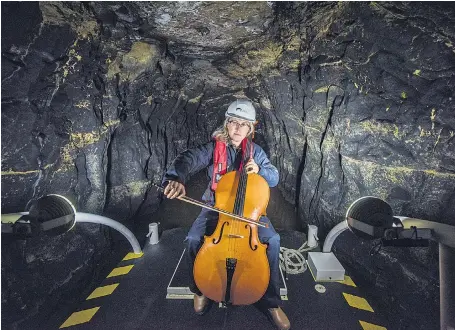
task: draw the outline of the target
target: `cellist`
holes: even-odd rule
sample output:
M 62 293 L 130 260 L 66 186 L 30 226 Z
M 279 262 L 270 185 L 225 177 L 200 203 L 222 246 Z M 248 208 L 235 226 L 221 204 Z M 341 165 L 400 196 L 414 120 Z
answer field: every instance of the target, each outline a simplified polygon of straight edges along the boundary
M 215 191 L 217 182 L 225 172 L 239 169 L 243 153 L 242 146 L 242 141 L 254 132 L 256 120 L 256 111 L 251 101 L 244 99 L 236 99 L 226 110 L 224 123 L 212 135 L 213 140 L 207 143 L 185 151 L 178 155 L 164 175 L 163 185 L 165 185 L 164 194 L 171 199 L 186 195 L 185 185 L 191 175 L 207 168 L 210 182 L 202 198 L 205 203 L 213 206 L 215 202 Z M 279 266 L 280 237 L 267 217 L 263 216 L 260 221 L 268 224 L 268 228 L 258 227 L 259 240 L 267 246 L 267 257 L 270 267 L 270 282 L 264 295 L 256 304 L 279 329 L 290 329 L 290 323 L 284 312 L 280 307 Z M 209 305 L 209 299 L 202 294 L 196 285 L 193 276 L 194 261 L 203 241 L 204 235 L 210 235 L 215 230 L 219 216 L 217 212 L 203 208 L 201 212 L 192 225 L 185 240 L 190 273 L 190 289 L 194 294 L 194 309 L 197 315 L 205 314 Z M 271 188 L 278 184 L 279 175 L 275 166 L 271 164 L 263 149 L 254 143 L 254 154 L 244 166 L 247 173 L 257 173 L 265 179 Z

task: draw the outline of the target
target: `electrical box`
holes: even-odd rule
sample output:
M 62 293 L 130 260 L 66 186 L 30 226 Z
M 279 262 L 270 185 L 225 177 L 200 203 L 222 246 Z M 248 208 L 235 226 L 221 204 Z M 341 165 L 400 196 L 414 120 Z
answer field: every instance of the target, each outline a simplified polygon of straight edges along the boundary
M 344 281 L 345 270 L 341 264 L 332 252 L 325 253 L 323 252 L 308 252 L 308 258 L 307 262 L 310 270 L 315 281 Z

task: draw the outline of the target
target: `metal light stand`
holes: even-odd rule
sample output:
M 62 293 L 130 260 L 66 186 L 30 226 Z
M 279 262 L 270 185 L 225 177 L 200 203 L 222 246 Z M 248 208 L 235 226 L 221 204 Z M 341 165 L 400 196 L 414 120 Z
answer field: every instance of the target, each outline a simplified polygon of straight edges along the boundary
M 455 329 L 455 227 L 440 223 L 418 219 L 402 217 L 398 217 L 402 222 L 405 229 L 413 227 L 422 228 L 428 228 L 432 230 L 432 239 L 439 243 L 439 252 L 440 306 L 440 322 L 441 330 L 448 330 Z

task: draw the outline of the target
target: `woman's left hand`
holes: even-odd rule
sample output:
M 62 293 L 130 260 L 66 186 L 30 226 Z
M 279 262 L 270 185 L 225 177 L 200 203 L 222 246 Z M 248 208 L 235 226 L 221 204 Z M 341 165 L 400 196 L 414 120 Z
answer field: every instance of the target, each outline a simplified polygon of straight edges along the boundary
M 254 173 L 258 173 L 259 171 L 259 167 L 255 162 L 253 158 L 249 158 L 251 159 L 246 163 L 245 168 L 246 168 L 246 172 L 247 174 Z

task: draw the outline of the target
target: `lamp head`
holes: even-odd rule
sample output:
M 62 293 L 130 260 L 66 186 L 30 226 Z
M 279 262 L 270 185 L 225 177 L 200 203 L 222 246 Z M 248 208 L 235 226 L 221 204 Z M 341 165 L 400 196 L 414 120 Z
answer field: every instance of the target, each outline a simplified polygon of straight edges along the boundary
M 60 195 L 53 194 L 42 197 L 32 203 L 29 211 L 28 218 L 32 224 L 33 232 L 39 233 L 43 233 L 49 236 L 56 236 L 64 233 L 72 229 L 75 224 L 75 216 L 76 210 L 72 203 L 66 198 Z
M 366 196 L 361 198 L 360 198 L 353 202 L 348 209 L 345 217 L 348 224 L 348 227 L 355 235 L 368 240 L 379 238 L 377 235 L 382 234 L 382 229 L 387 228 L 392 228 L 394 221 L 393 212 L 391 206 L 384 201 L 376 197 L 370 196 Z M 378 229 L 377 234 L 371 228 Z M 368 226 L 362 226 L 362 224 L 370 225 Z

